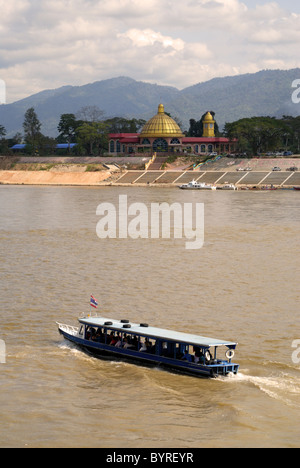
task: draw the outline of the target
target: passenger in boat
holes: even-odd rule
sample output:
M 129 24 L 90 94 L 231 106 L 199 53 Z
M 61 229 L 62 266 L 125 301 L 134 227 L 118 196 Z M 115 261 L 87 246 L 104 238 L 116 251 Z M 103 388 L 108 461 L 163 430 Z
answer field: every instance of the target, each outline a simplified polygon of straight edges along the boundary
M 115 347 L 120 348 L 122 347 L 122 340 L 120 336 L 118 334 L 116 345 L 115 343 Z
M 205 357 L 203 353 L 202 353 L 199 359 L 199 363 L 201 364 L 205 364 L 206 362 L 205 361 Z
M 142 342 L 142 345 L 139 350 L 139 352 L 146 352 L 147 350 L 146 340 L 143 344 Z
M 200 349 L 199 347 L 194 347 L 194 349 L 193 349 L 195 354 L 194 357 L 194 362 L 196 363 L 205 364 L 205 357 L 203 353 Z
M 111 332 L 110 336 L 108 338 L 108 344 L 112 346 L 116 346 L 114 345 L 117 343 L 117 339 L 114 334 L 114 332 Z
M 134 336 L 130 338 L 130 343 L 135 350 L 139 349 L 138 348 L 138 340 L 137 336 Z
M 200 355 L 196 355 L 195 353 L 194 362 L 198 364 L 203 364 L 207 363 L 205 361 L 205 356 L 201 353 Z
M 129 338 L 125 338 L 124 341 L 124 343 L 123 348 L 126 349 L 132 348 L 134 347 L 133 343 L 132 345 Z
M 91 339 L 92 341 L 96 341 L 96 332 L 94 328 L 91 328 Z
M 139 351 L 142 352 L 151 352 L 152 346 L 152 345 L 147 338 L 146 340 L 145 338 L 145 342 L 142 345 Z
M 103 340 L 103 334 L 101 329 L 99 328 L 98 327 L 96 334 L 96 341 L 98 342 L 102 342 Z
M 193 362 L 193 358 L 191 354 L 189 354 L 188 350 L 186 350 L 184 356 L 183 355 L 182 360 L 187 360 L 189 362 Z

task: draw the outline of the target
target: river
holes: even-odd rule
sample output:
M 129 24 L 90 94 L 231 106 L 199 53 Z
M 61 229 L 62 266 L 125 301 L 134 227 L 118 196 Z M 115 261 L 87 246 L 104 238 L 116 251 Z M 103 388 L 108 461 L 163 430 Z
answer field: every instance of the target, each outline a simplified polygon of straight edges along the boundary
M 175 188 L 105 187 L 100 188 L 0 186 L 0 306 L 0 338 L 6 347 L 5 362 L 0 363 L 1 447 L 94 447 L 117 448 L 278 447 L 298 447 L 300 436 L 300 363 L 296 346 L 300 347 L 299 309 L 299 192 L 290 191 L 258 192 L 183 192 Z M 239 342 L 235 359 L 241 366 L 238 376 L 209 380 L 177 375 L 157 369 L 150 369 L 123 363 L 97 360 L 85 354 L 63 340 L 57 331 L 56 321 L 76 325 L 78 315 L 89 312 L 89 300 L 92 293 L 99 301 L 99 312 L 104 316 L 148 323 L 154 326 Z M 120 195 L 127 195 L 129 204 L 139 201 L 149 208 L 152 203 L 205 203 L 205 236 L 203 248 L 186 250 L 184 239 L 136 239 L 130 238 L 100 239 L 95 232 L 99 217 L 96 212 L 99 203 L 110 203 L 117 207 Z

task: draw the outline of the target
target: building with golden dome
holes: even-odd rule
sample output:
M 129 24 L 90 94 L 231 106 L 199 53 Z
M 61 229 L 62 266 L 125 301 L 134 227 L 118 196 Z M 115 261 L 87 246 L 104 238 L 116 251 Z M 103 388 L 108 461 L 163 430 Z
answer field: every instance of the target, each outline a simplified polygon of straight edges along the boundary
M 182 132 L 178 124 L 169 116 L 165 112 L 163 104 L 158 105 L 158 113 L 147 122 L 140 133 L 130 133 L 109 134 L 109 154 L 114 155 L 121 155 L 145 152 L 154 153 L 171 153 L 175 152 L 180 153 L 191 153 L 196 154 L 218 152 L 216 153 L 233 152 L 235 143 L 226 138 L 220 137 L 215 137 L 215 121 L 209 111 L 205 116 L 203 122 L 203 137 L 186 137 Z

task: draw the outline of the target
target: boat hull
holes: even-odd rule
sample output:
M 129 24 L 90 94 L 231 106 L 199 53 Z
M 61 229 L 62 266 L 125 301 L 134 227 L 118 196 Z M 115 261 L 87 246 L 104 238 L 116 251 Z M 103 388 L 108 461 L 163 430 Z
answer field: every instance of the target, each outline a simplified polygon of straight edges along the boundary
M 186 187 L 180 186 L 179 188 L 182 190 L 214 190 L 213 188 L 209 187 Z
M 124 361 L 133 364 L 141 365 L 147 367 L 159 367 L 168 371 L 198 377 L 203 377 L 214 378 L 220 375 L 237 374 L 239 369 L 239 365 L 234 363 L 220 363 L 209 365 L 203 365 L 164 357 L 153 354 L 141 353 L 135 350 L 119 348 L 84 339 L 78 336 L 59 328 L 59 332 L 63 335 L 65 339 L 75 344 L 84 351 L 97 358 L 116 361 Z

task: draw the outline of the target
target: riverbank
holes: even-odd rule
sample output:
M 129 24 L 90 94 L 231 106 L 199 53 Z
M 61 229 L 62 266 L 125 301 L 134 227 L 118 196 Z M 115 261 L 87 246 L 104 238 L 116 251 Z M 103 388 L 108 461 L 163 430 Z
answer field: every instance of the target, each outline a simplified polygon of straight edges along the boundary
M 20 171 L 8 170 L 6 171 L 0 171 L 0 184 L 5 185 L 31 185 L 74 186 L 111 186 L 130 187 L 134 186 L 147 187 L 174 187 L 195 180 L 220 187 L 229 184 L 233 184 L 240 189 L 259 189 L 267 187 L 271 187 L 285 189 L 296 187 L 300 187 L 300 172 L 290 172 L 286 171 L 278 172 L 259 171 L 249 172 L 226 172 L 204 171 L 200 172 L 192 171 L 135 171 L 113 172 L 109 170 L 92 172 L 64 172 L 46 171 L 42 170 L 38 171 Z
M 7 185 L 42 185 L 71 186 L 97 186 L 107 179 L 111 179 L 112 175 L 110 171 L 92 172 L 61 172 L 39 171 L 15 171 L 0 171 L 0 184 Z
M 1 157 L 0 162 L 0 185 L 35 185 L 80 186 L 117 186 L 174 187 L 194 180 L 218 186 L 233 184 L 240 188 L 255 188 L 259 189 L 266 186 L 280 188 L 300 187 L 300 171 L 290 171 L 294 167 L 300 168 L 300 161 L 296 158 L 260 159 L 246 159 L 222 158 L 218 161 L 200 166 L 193 170 L 193 166 L 182 167 L 182 159 L 176 160 L 174 164 L 155 170 L 145 170 L 145 158 L 138 158 L 130 157 L 121 159 L 115 158 L 55 158 L 27 157 L 15 158 Z M 275 165 L 281 170 L 272 171 Z

